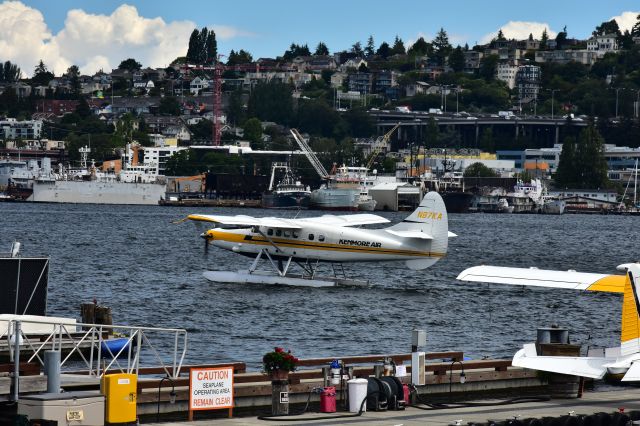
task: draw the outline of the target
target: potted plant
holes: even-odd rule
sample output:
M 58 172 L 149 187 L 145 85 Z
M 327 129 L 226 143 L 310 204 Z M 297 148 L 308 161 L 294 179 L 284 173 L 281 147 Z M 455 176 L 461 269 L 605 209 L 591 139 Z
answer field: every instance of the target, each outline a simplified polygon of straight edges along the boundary
M 285 352 L 283 348 L 279 347 L 275 347 L 273 351 L 266 353 L 263 357 L 263 372 L 271 377 L 272 380 L 287 380 L 289 372 L 295 371 L 299 361 L 296 357 L 292 355 L 290 350 Z

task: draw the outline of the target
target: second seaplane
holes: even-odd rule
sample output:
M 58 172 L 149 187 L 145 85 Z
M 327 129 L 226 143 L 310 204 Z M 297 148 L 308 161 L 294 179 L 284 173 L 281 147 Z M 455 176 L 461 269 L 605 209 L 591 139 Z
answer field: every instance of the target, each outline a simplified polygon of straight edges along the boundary
M 192 214 L 186 218 L 197 222 L 214 223 L 214 227 L 200 234 L 210 245 L 242 255 L 255 258 L 248 270 L 234 272 L 228 271 L 208 271 L 204 273 L 205 278 L 217 282 L 275 284 L 318 287 L 341 285 L 367 285 L 366 281 L 348 280 L 340 264 L 351 262 L 403 261 L 408 268 L 418 270 L 430 267 L 447 254 L 448 238 L 456 235 L 449 232 L 447 213 L 443 200 L 437 192 L 430 192 L 425 195 L 417 209 L 403 221 L 383 229 L 368 229 L 361 226 L 389 223 L 388 219 L 372 214 L 328 215 L 316 217 L 290 219 L 273 217 L 231 216 Z M 323 277 L 318 275 L 318 264 L 328 262 L 332 267 L 333 275 Z M 262 260 L 273 268 L 269 271 L 257 269 Z M 297 274 L 291 272 L 292 265 L 298 265 L 302 272 Z M 336 270 L 336 265 L 340 265 L 341 275 Z

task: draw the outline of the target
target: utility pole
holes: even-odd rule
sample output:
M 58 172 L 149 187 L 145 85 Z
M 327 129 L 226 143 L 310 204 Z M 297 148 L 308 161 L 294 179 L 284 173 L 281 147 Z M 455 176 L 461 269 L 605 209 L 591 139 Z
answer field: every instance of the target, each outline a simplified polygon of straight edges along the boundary
M 552 95 L 552 121 L 554 118 L 554 95 L 556 91 L 559 91 L 559 89 L 548 89 L 546 90 L 551 91 Z

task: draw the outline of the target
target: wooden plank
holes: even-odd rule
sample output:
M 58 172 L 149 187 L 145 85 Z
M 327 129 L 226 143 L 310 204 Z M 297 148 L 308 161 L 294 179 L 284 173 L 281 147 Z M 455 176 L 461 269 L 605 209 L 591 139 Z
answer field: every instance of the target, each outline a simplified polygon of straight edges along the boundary
M 386 358 L 391 358 L 398 364 L 400 364 L 411 360 L 411 353 L 405 354 L 377 355 L 355 356 L 332 357 L 318 358 L 301 359 L 298 364 L 300 367 L 311 366 L 329 365 L 333 360 L 338 359 L 342 361 L 345 365 L 355 364 L 374 363 L 382 360 Z M 450 352 L 430 352 L 425 354 L 426 359 L 436 359 L 451 358 L 454 360 L 462 360 L 463 356 L 463 351 L 452 351 Z
M 21 376 L 25 376 L 40 375 L 40 364 L 35 362 L 20 362 L 19 371 Z M 15 367 L 13 363 L 4 363 L 0 365 L 0 373 L 13 373 Z
M 493 368 L 497 371 L 506 371 L 511 365 L 511 360 L 477 360 L 475 361 L 468 361 L 445 363 L 429 363 L 425 365 L 425 370 L 428 372 L 432 372 L 436 375 L 446 374 L 452 370 L 466 370 Z

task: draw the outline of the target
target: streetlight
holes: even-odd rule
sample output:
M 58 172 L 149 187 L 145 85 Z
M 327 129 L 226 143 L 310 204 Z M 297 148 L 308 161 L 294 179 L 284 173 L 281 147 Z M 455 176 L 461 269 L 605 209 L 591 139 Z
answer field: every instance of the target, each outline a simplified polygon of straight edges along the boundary
M 552 121 L 554 118 L 554 95 L 556 91 L 560 91 L 560 89 L 546 89 L 547 91 L 551 91 L 552 95 Z
M 625 88 L 614 88 L 614 89 L 616 92 L 616 99 L 615 110 L 615 114 L 616 120 L 619 116 L 618 114 L 619 96 L 619 91 L 621 90 L 625 90 Z

